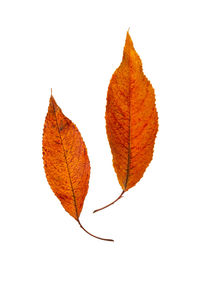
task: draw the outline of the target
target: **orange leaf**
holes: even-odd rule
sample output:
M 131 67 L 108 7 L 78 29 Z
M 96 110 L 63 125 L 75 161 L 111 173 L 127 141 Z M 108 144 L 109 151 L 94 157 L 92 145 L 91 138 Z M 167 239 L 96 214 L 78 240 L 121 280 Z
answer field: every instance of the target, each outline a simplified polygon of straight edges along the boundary
M 64 208 L 71 216 L 75 218 L 83 230 L 84 230 L 89 234 L 97 238 L 102 239 L 91 234 L 84 229 L 79 220 L 79 217 L 82 210 L 84 200 L 88 190 L 89 179 L 90 175 L 90 164 L 85 144 L 77 128 L 62 112 L 51 94 L 48 111 L 44 125 L 43 138 L 43 154 L 44 168 L 49 185 L 61 203 Z
M 122 188 L 122 193 L 116 200 L 107 206 L 109 206 L 121 198 L 123 194 L 136 184 L 142 177 L 145 171 L 152 159 L 155 139 L 158 128 L 158 118 L 155 103 L 155 99 L 154 90 L 150 82 L 143 73 L 142 64 L 141 60 L 134 48 L 129 32 L 127 32 L 126 40 L 121 64 L 116 70 L 113 75 L 110 82 L 107 95 L 106 118 L 106 126 L 107 134 L 113 157 L 113 165 L 118 178 L 119 183 Z M 104 207 L 93 212 L 106 208 Z

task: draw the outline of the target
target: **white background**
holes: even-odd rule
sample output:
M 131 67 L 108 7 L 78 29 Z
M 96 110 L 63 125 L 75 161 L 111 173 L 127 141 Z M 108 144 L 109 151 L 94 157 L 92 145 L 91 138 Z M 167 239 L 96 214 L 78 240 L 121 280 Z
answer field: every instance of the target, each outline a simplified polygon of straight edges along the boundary
M 199 180 L 200 160 L 200 128 L 199 124 L 200 104 L 200 86 L 199 1 L 133 1 L 7 1 L 0 1 L 0 99 L 1 103 L 0 126 L 1 130 L 0 163 L 1 176 L 0 203 L 0 299 L 5 300 L 41 300 L 116 299 L 155 300 L 200 299 L 200 184 Z M 124 198 L 110 208 L 97 214 L 92 214 L 93 210 L 112 201 L 120 194 L 121 190 L 112 166 L 112 158 L 106 135 L 104 119 L 107 89 L 112 74 L 121 61 L 126 32 L 129 27 L 135 47 L 143 62 L 144 72 L 151 81 L 155 89 L 159 116 L 159 129 L 155 146 L 154 158 L 141 181 L 125 194 Z M 43 168 L 42 155 L 42 133 L 51 87 L 56 101 L 66 115 L 78 126 L 87 146 L 91 164 L 90 188 L 86 197 L 80 220 L 89 231 L 103 237 L 114 238 L 114 243 L 97 240 L 86 234 L 64 210 L 47 183 Z

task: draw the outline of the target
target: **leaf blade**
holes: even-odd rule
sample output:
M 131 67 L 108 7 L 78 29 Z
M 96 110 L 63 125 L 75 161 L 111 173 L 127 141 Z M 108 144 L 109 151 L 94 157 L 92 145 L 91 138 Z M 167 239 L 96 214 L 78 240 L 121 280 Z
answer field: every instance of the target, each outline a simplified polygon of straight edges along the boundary
M 129 32 L 127 32 L 126 40 L 123 53 L 123 58 L 121 64 L 114 73 L 109 84 L 107 96 L 106 115 L 106 130 L 113 157 L 113 165 L 123 191 L 126 191 L 135 185 L 142 177 L 153 156 L 153 151 L 155 139 L 158 128 L 158 117 L 155 105 L 155 99 L 154 90 L 150 82 L 143 73 L 141 60 L 134 48 Z
M 85 144 L 80 133 L 74 123 L 65 116 L 64 115 L 52 95 L 50 99 L 48 111 L 45 122 L 43 134 L 43 157 L 45 173 L 49 184 L 54 193 L 61 202 L 62 205 L 67 212 L 78 221 L 83 206 L 84 200 L 88 190 L 90 173 L 90 164 Z

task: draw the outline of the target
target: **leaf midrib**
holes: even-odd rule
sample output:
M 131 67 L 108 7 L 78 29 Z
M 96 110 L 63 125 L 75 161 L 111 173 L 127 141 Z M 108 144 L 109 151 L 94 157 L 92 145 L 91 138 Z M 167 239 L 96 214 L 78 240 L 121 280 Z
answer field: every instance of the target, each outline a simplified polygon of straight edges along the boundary
M 131 115 L 130 110 L 131 112 L 131 97 L 130 80 L 131 75 L 130 68 L 130 54 L 129 56 L 128 64 L 129 68 L 129 91 L 128 95 L 129 103 L 129 114 L 128 131 L 128 153 L 127 164 L 126 175 L 124 191 L 126 191 L 127 186 L 129 177 L 130 167 L 130 155 L 131 151 L 130 140 L 130 131 Z
M 67 171 L 69 177 L 70 183 L 72 194 L 73 199 L 75 208 L 76 216 L 78 222 L 79 218 L 77 208 L 76 199 L 72 183 L 71 176 L 68 164 L 66 155 L 65 150 L 59 128 L 56 114 L 54 103 L 53 104 L 53 108 L 56 121 L 57 129 L 59 133 L 59 135 L 61 142 L 63 150 L 64 157 L 66 165 Z

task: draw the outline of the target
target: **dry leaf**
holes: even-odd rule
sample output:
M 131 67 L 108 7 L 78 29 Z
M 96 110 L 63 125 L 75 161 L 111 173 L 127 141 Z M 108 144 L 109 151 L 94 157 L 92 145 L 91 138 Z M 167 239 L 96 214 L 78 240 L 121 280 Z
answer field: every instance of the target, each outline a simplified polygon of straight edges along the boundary
M 43 155 L 44 167 L 48 183 L 66 211 L 78 222 L 81 228 L 91 235 L 97 238 L 101 239 L 103 238 L 96 237 L 84 229 L 79 220 L 79 217 L 82 210 L 84 200 L 88 190 L 89 179 L 90 175 L 90 164 L 85 144 L 77 128 L 62 112 L 51 94 L 48 111 L 44 125 L 43 138 Z M 107 240 L 112 241 L 108 239 L 102 239 Z
M 142 64 L 141 60 L 134 48 L 129 32 L 127 32 L 126 40 L 121 64 L 116 70 L 113 75 L 110 82 L 107 95 L 106 118 L 106 126 L 107 134 L 113 157 L 113 165 L 118 178 L 119 183 L 122 188 L 122 193 L 117 199 L 108 205 L 100 209 L 93 211 L 95 212 L 109 206 L 119 200 L 125 192 L 136 184 L 142 177 L 145 171 L 152 159 L 155 139 L 158 128 L 158 118 L 155 103 L 155 97 L 154 90 L 150 82 L 143 73 Z

